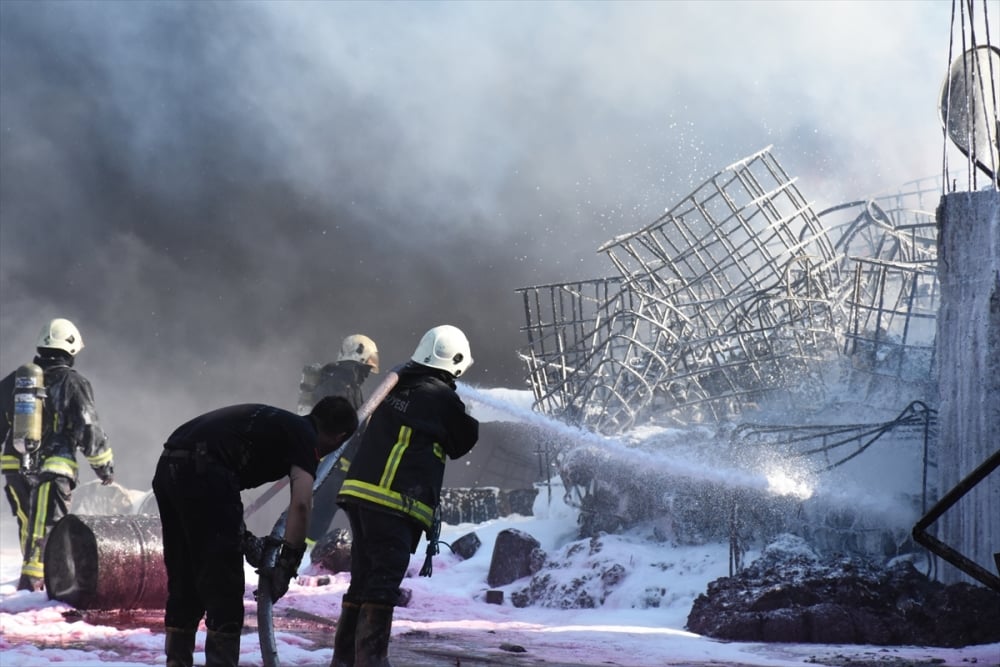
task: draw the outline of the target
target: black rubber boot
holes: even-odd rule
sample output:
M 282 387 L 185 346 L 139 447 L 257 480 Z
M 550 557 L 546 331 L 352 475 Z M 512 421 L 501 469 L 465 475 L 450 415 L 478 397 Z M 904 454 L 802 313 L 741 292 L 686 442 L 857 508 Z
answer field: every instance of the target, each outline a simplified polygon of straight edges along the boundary
M 195 643 L 195 631 L 178 628 L 166 627 L 165 632 L 165 641 L 166 667 L 193 667 L 193 655 Z
M 388 646 L 391 634 L 391 626 L 394 608 L 390 605 L 382 604 L 365 603 L 361 607 L 355 638 L 355 667 L 391 667 L 388 657 Z
M 334 644 L 334 653 L 330 667 L 355 667 L 355 639 L 361 606 L 353 602 L 343 601 L 341 615 L 337 623 Z
M 209 630 L 207 632 L 205 645 L 206 667 L 238 667 L 241 635 L 237 633 L 218 632 Z
M 34 577 L 22 574 L 19 579 L 17 590 L 24 590 L 36 592 L 45 590 L 44 585 L 44 579 L 42 578 Z

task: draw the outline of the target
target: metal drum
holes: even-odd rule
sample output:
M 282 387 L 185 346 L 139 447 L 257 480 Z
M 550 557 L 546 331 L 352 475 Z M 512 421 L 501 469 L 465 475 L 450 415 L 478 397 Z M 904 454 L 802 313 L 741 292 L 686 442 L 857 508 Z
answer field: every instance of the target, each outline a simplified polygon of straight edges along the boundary
M 44 553 L 45 585 L 49 598 L 68 603 L 79 609 L 163 609 L 167 596 L 167 580 L 163 557 L 161 526 L 158 516 L 127 515 L 93 516 L 69 514 L 57 523 L 49 533 Z

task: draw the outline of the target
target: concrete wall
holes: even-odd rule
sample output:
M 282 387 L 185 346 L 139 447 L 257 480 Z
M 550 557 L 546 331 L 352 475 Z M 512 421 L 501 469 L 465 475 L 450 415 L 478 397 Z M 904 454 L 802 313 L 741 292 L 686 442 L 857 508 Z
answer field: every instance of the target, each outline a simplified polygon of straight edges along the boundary
M 943 496 L 1000 447 L 1000 191 L 950 193 L 942 198 L 937 214 L 940 230 L 938 242 L 938 269 L 941 288 L 941 305 L 937 323 L 937 356 L 940 400 L 939 411 L 938 492 Z M 931 533 L 990 572 L 996 572 L 993 554 L 1000 551 L 1000 472 L 999 468 L 929 528 Z M 949 564 L 943 562 L 938 577 L 946 582 L 974 581 Z

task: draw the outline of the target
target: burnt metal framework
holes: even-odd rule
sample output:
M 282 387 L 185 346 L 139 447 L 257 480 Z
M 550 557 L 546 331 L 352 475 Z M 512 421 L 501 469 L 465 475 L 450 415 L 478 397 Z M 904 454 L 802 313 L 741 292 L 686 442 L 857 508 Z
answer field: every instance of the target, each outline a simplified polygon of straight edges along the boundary
M 590 426 L 601 432 L 616 432 L 634 424 L 656 393 L 656 380 L 674 368 L 673 354 L 689 326 L 682 315 L 670 307 L 663 308 L 664 318 L 655 320 L 647 316 L 650 310 L 643 305 L 643 292 L 621 277 L 609 277 L 571 283 L 552 284 L 520 289 L 524 303 L 527 326 L 523 328 L 530 344 L 520 355 L 527 365 L 536 408 L 548 414 L 557 415 L 569 423 Z
M 720 171 L 658 219 L 641 230 L 615 238 L 600 248 L 617 271 L 618 276 L 522 288 L 528 344 L 520 354 L 527 367 L 536 409 L 574 424 L 612 435 L 653 417 L 684 423 L 731 418 L 760 401 L 783 394 L 818 403 L 826 392 L 822 369 L 830 359 L 844 354 L 852 363 L 851 377 L 884 376 L 919 383 L 932 379 L 938 303 L 935 206 L 940 188 L 939 179 L 929 178 L 908 182 L 894 193 L 846 203 L 815 213 L 767 148 Z
M 837 350 L 836 325 L 842 318 L 843 298 L 840 259 L 816 215 L 768 148 L 723 169 L 656 221 L 639 231 L 614 239 L 600 248 L 618 271 L 619 277 L 518 289 L 524 298 L 528 347 L 520 356 L 526 362 L 537 408 L 562 419 L 606 433 L 620 432 L 652 413 L 686 422 L 728 417 L 778 391 L 816 390 L 816 364 Z
M 917 382 L 933 378 L 937 314 L 940 296 L 937 275 L 937 229 L 934 208 L 939 197 L 939 179 L 927 178 L 907 183 L 896 193 L 838 205 L 817 214 L 836 239 L 835 247 L 841 258 L 841 272 L 850 288 L 846 302 L 847 318 L 842 331 L 843 351 L 852 361 L 854 371 Z
M 895 262 L 873 259 L 855 258 L 854 291 L 848 303 L 849 317 L 844 331 L 845 351 L 852 359 L 855 369 L 910 381 L 930 380 L 934 373 L 936 325 L 939 295 L 936 269 L 933 265 Z

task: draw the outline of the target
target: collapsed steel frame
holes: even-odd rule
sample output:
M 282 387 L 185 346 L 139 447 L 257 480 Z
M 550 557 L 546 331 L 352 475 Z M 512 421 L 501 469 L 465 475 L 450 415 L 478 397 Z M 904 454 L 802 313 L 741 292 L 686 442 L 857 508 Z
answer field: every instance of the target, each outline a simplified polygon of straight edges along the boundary
M 918 383 L 932 379 L 938 298 L 935 217 L 930 204 L 941 188 L 934 178 L 911 182 L 894 194 L 841 204 L 816 214 L 768 148 L 721 170 L 658 219 L 641 230 L 615 238 L 600 247 L 619 275 L 518 289 L 524 303 L 528 344 L 521 352 L 538 410 L 572 424 L 613 435 L 652 418 L 688 423 L 732 418 L 762 401 L 782 394 L 817 401 L 825 396 L 824 363 L 843 354 L 852 360 L 854 373 L 890 376 Z
M 835 247 L 842 258 L 842 274 L 850 285 L 846 302 L 847 320 L 837 334 L 843 338 L 843 353 L 852 359 L 853 370 L 918 383 L 932 380 L 934 375 L 934 346 L 939 298 L 937 271 L 937 225 L 933 202 L 940 197 L 940 184 L 937 179 L 923 179 L 904 184 L 898 193 L 834 206 L 818 214 L 832 236 L 837 238 Z
M 936 427 L 932 388 L 938 300 L 936 203 L 941 184 L 933 178 L 906 184 L 896 193 L 840 204 L 816 214 L 767 148 L 720 171 L 649 226 L 606 243 L 601 248 L 618 274 L 610 277 L 522 288 L 528 344 L 522 351 L 537 410 L 582 427 L 611 435 L 652 419 L 683 423 L 730 420 L 770 398 L 791 398 L 814 407 L 826 396 L 825 376 L 832 367 L 854 385 L 877 389 L 878 378 L 890 378 L 887 409 L 904 400 L 908 405 L 895 419 L 882 423 L 829 426 L 740 426 L 735 435 L 747 448 L 757 440 L 801 449 L 802 457 L 823 456 L 826 463 L 813 472 L 823 472 L 857 456 L 888 433 L 923 441 L 924 510 L 934 491 L 928 488 L 927 469 L 934 466 Z M 610 511 L 598 502 L 586 503 L 593 488 L 575 489 L 592 513 Z M 592 488 L 607 473 L 591 469 Z M 733 566 L 739 569 L 739 545 L 734 541 Z M 740 524 L 733 507 L 732 526 Z

